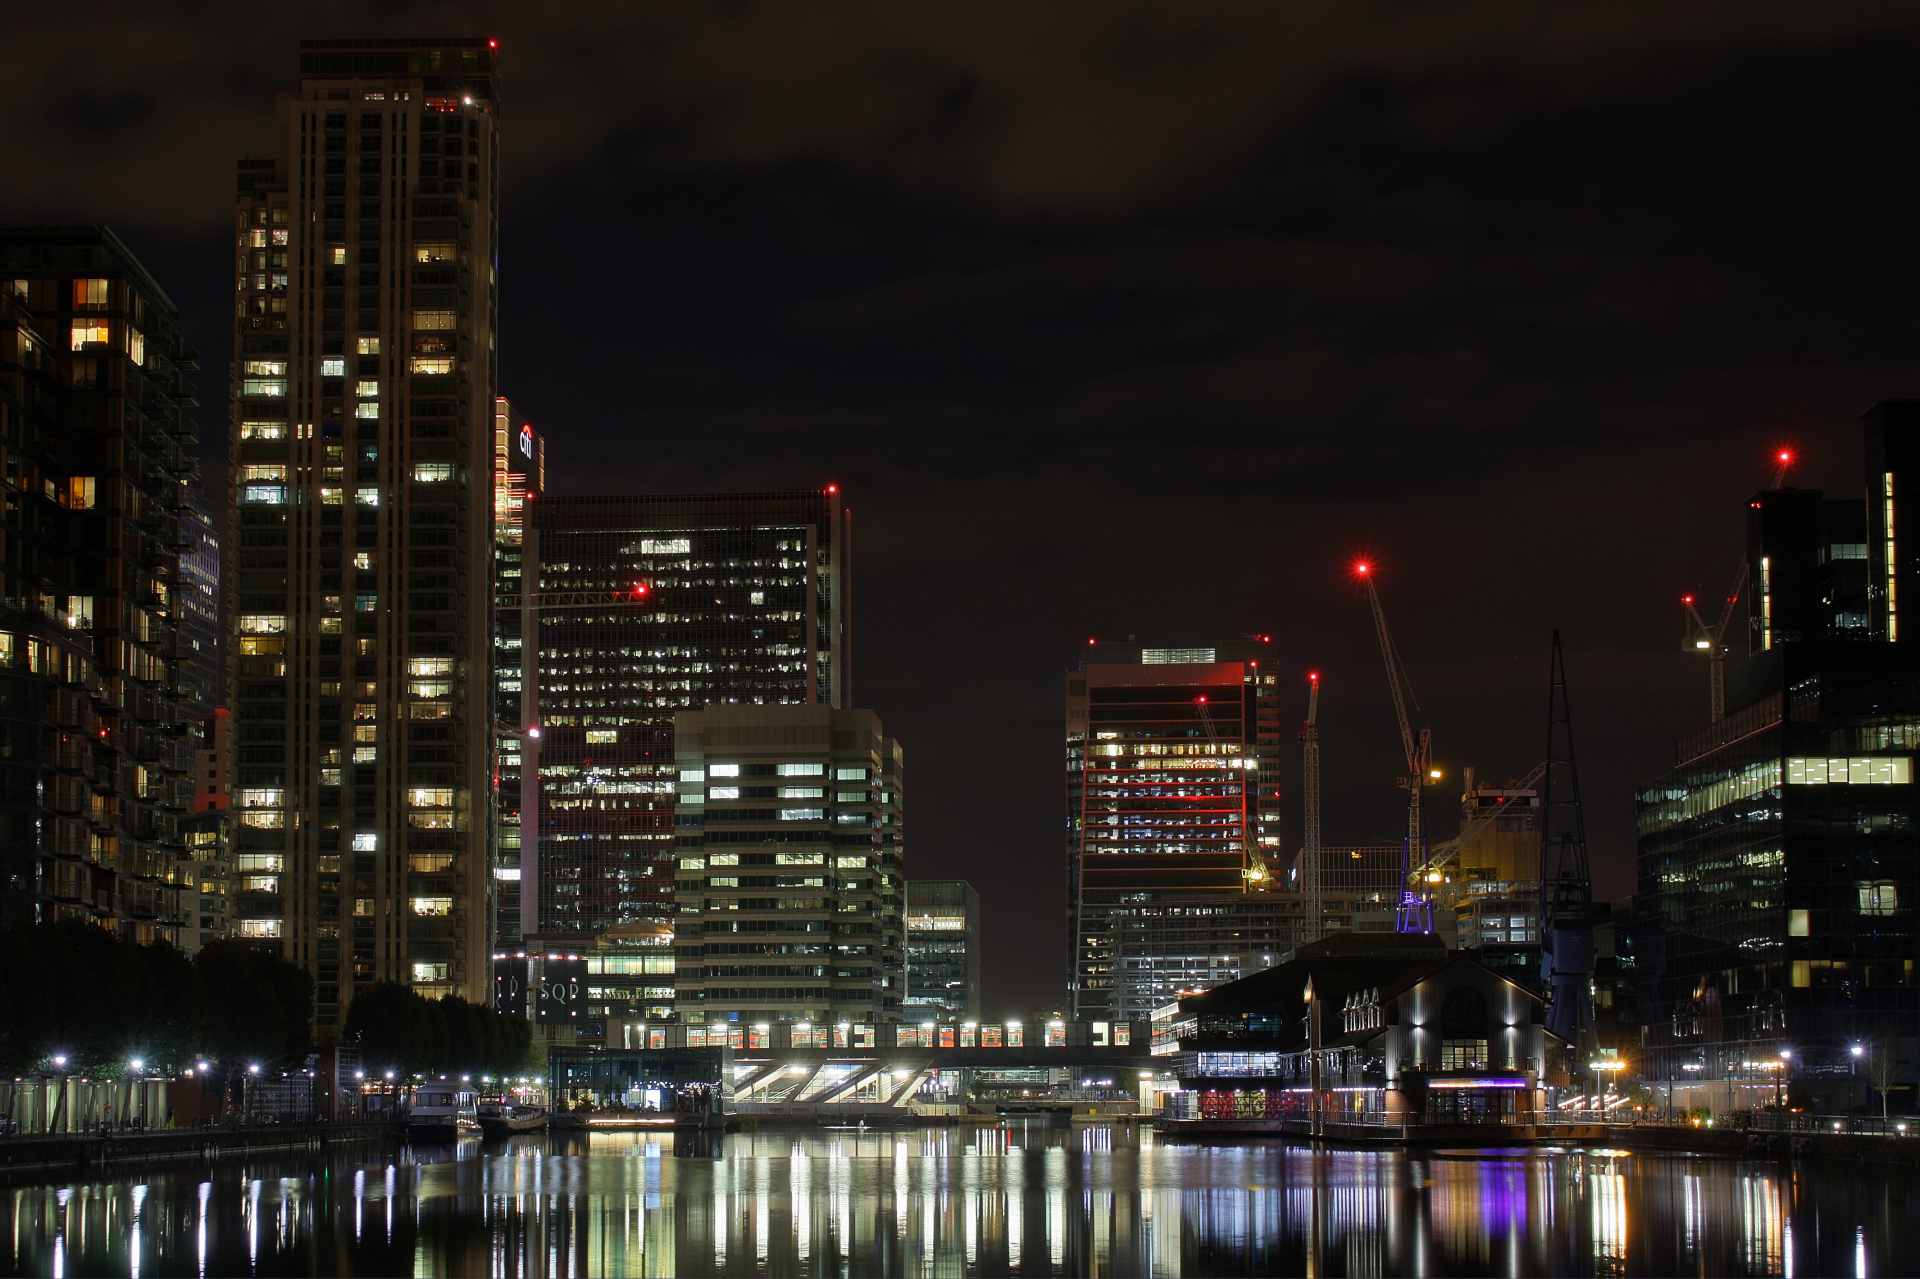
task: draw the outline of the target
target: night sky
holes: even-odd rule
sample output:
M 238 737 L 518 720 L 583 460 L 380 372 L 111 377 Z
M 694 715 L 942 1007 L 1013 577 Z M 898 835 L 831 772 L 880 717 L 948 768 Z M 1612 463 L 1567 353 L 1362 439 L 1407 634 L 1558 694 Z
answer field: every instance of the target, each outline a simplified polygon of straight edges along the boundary
M 1876 399 L 1920 395 L 1914 242 L 1920 219 L 1920 14 L 1909 5 L 1180 4 L 581 4 L 534 6 L 383 4 L 13 6 L 0 23 L 0 219 L 106 221 L 131 243 L 186 313 L 203 358 L 201 433 L 213 473 L 223 464 L 233 160 L 270 151 L 273 92 L 295 87 L 300 36 L 497 35 L 504 80 L 501 391 L 547 435 L 553 492 L 606 493 L 845 486 L 855 513 L 853 700 L 877 711 L 908 751 L 910 876 L 970 878 L 984 898 L 988 1015 L 1016 1015 L 1060 998 L 1063 970 L 1063 669 L 1090 636 L 1187 645 L 1268 633 L 1283 673 L 1321 670 L 1328 842 L 1390 842 L 1404 829 L 1399 742 L 1365 602 L 1345 570 L 1369 554 L 1441 767 L 1513 778 L 1544 756 L 1549 635 L 1564 632 L 1597 892 L 1618 897 L 1633 887 L 1633 787 L 1671 763 L 1675 736 L 1706 724 L 1705 664 L 1682 651 L 1681 593 L 1721 597 L 1736 567 L 1744 496 L 1767 483 L 1769 449 L 1790 442 L 1805 453 L 1791 484 L 1862 493 L 1858 414 Z M 1298 785 L 1287 787 L 1287 846 L 1299 843 Z M 1452 830 L 1446 786 L 1429 813 Z

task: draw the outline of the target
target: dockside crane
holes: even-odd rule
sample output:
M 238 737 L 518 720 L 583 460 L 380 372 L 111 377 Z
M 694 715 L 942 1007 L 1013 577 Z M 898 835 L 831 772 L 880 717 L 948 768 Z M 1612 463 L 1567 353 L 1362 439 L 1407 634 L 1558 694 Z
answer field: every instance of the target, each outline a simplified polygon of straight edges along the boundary
M 1687 650 L 1707 653 L 1709 667 L 1711 721 L 1717 723 L 1725 717 L 1725 670 L 1728 651 L 1725 634 L 1749 576 L 1751 566 L 1743 553 L 1717 621 L 1709 625 L 1696 606 L 1696 597 L 1691 594 L 1684 596 L 1682 602 L 1693 627 L 1686 644 Z M 1781 489 L 1788 471 L 1796 458 L 1791 449 L 1781 449 L 1773 456 L 1777 466 L 1770 488 Z
M 1306 718 L 1299 735 L 1302 746 L 1303 781 L 1303 834 L 1302 857 L 1303 923 L 1302 940 L 1315 941 L 1324 934 L 1324 907 L 1322 891 L 1321 796 L 1319 741 L 1317 711 L 1320 682 L 1318 673 L 1309 673 L 1309 696 Z
M 1548 990 L 1547 1028 L 1570 1045 L 1578 1062 L 1589 1060 L 1597 1048 L 1592 1002 L 1594 908 L 1560 634 L 1554 631 L 1550 665 L 1549 732 L 1546 769 L 1543 777 L 1540 858 L 1540 927 L 1543 983 Z
M 1366 586 L 1409 772 L 1397 781 L 1408 791 L 1408 826 L 1403 858 L 1403 888 L 1396 915 L 1396 930 L 1403 933 L 1431 933 L 1431 907 L 1425 893 L 1411 887 L 1410 875 L 1428 860 L 1423 822 L 1423 789 L 1430 770 L 1430 729 L 1413 730 L 1402 685 L 1402 666 L 1396 653 L 1373 578 L 1373 565 L 1364 561 L 1355 564 L 1354 573 Z

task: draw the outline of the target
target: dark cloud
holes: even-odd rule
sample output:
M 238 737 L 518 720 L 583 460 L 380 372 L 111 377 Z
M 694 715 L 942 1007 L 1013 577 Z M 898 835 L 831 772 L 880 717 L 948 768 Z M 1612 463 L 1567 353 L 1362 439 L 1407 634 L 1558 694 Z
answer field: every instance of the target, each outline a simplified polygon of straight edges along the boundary
M 1909 122 L 1920 113 L 1920 17 L 1902 5 L 1282 6 L 1247 4 L 455 6 L 451 4 L 38 8 L 1 18 L 11 74 L 0 82 L 0 217 L 82 216 L 118 223 L 186 309 L 209 359 L 205 402 L 220 403 L 232 159 L 269 145 L 273 92 L 292 87 L 298 36 L 450 31 L 500 36 L 508 79 L 502 388 L 549 432 L 557 486 L 575 492 L 845 483 L 858 531 L 856 694 L 904 738 L 913 767 L 913 873 L 969 875 L 986 894 L 996 1012 L 1050 999 L 1059 972 L 1060 671 L 1089 634 L 1190 640 L 1270 632 L 1284 667 L 1323 670 L 1329 837 L 1388 840 L 1399 830 L 1397 743 L 1367 613 L 1342 568 L 1362 548 L 1381 557 L 1388 608 L 1443 763 L 1516 777 L 1543 753 L 1547 635 L 1564 628 L 1601 891 L 1632 887 L 1632 792 L 1705 715 L 1704 673 L 1681 654 L 1677 595 L 1731 578 L 1740 498 L 1767 478 L 1761 450 L 1785 437 L 1807 448 L 1807 485 L 1859 489 L 1857 412 L 1876 398 L 1920 392 L 1910 210 L 1920 204 Z

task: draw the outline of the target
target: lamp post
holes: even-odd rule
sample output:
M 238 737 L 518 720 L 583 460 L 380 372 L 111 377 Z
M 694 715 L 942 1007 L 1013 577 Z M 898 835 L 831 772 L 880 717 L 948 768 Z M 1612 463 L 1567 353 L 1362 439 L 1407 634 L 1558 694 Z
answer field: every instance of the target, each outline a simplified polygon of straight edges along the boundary
M 1315 1138 L 1322 1136 L 1321 1060 L 1320 1055 L 1321 1028 L 1319 1003 L 1316 999 L 1311 975 L 1309 975 L 1302 995 L 1307 1007 L 1307 1032 L 1309 1051 L 1310 1113 L 1310 1134 Z

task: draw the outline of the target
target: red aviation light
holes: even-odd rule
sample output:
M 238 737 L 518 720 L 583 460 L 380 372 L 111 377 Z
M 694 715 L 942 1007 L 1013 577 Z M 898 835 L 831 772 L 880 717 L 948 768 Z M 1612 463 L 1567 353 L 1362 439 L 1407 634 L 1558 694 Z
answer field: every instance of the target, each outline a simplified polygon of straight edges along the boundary
M 827 485 L 826 492 L 829 494 L 836 494 L 838 490 L 837 485 Z
M 489 48 L 494 49 L 498 49 L 498 43 L 497 39 L 490 39 L 488 42 Z
M 1319 677 L 1317 672 L 1309 672 L 1309 680 L 1312 682 L 1317 683 Z
M 1683 596 L 1683 604 L 1691 606 L 1694 602 L 1694 596 L 1690 595 Z

